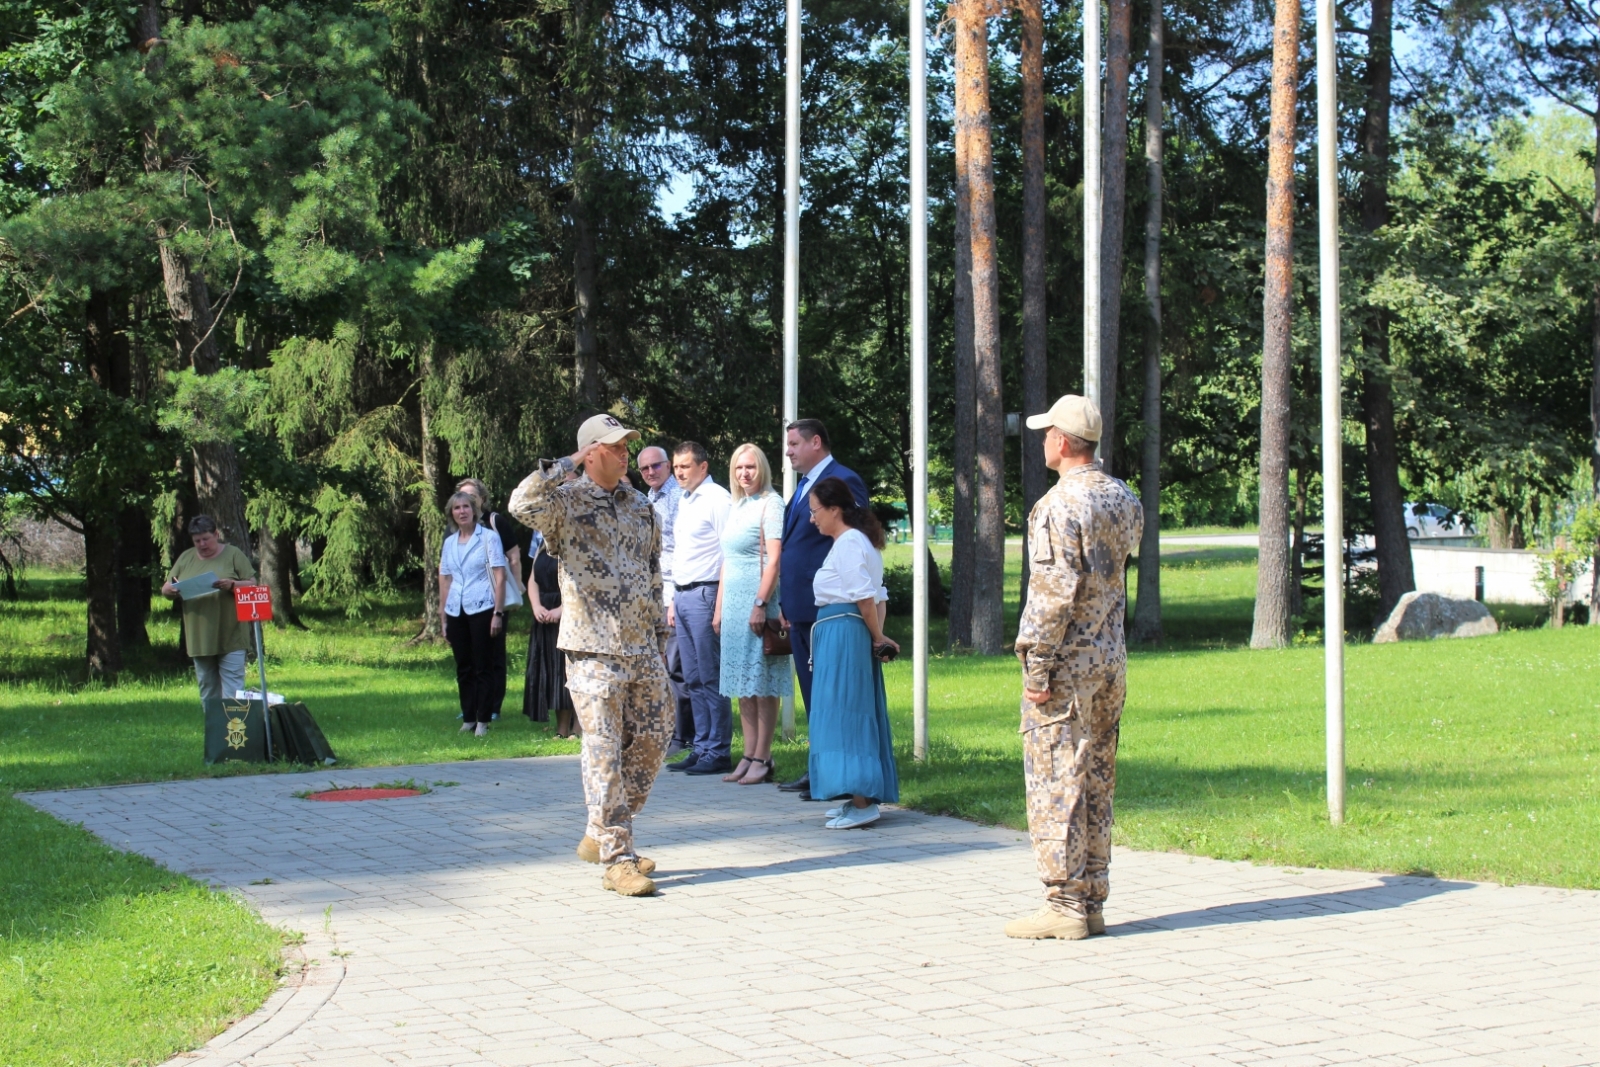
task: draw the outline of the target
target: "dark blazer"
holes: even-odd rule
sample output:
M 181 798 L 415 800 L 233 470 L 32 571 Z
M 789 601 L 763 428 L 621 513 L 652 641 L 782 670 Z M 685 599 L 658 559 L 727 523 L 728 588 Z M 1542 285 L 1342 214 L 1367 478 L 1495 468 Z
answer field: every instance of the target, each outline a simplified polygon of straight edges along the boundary
M 808 484 L 804 493 L 798 488 L 785 510 L 780 571 L 780 604 L 785 618 L 795 622 L 815 622 L 817 610 L 814 601 L 813 581 L 833 545 L 833 540 L 820 532 L 810 521 L 809 506 L 806 499 L 810 488 Z M 859 475 L 844 466 L 835 458 L 822 473 L 822 479 L 837 477 L 846 482 L 859 506 L 868 506 L 870 500 L 867 488 Z

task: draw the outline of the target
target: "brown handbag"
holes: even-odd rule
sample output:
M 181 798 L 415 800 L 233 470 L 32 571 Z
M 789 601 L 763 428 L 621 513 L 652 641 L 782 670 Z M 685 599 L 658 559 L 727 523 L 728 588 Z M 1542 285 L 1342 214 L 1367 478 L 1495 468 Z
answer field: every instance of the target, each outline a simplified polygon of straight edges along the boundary
M 792 646 L 788 630 L 777 620 L 768 618 L 764 623 L 761 636 L 763 656 L 792 656 Z M 765 548 L 764 520 L 758 525 L 758 539 L 761 573 L 765 570 Z M 765 505 L 762 510 L 764 519 Z
M 762 651 L 765 656 L 787 656 L 792 655 L 792 646 L 788 630 L 783 628 L 780 622 L 774 619 L 768 619 L 764 624 L 762 634 Z

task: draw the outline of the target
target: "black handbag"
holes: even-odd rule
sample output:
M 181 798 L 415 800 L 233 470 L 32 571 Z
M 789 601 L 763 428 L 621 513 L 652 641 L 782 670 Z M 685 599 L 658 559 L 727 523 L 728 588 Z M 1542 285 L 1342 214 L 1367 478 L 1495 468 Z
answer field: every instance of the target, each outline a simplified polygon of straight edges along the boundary
M 303 703 L 296 702 L 285 704 L 273 704 L 270 709 L 272 729 L 273 754 L 275 761 L 309 765 L 334 765 L 338 759 L 319 727 Z

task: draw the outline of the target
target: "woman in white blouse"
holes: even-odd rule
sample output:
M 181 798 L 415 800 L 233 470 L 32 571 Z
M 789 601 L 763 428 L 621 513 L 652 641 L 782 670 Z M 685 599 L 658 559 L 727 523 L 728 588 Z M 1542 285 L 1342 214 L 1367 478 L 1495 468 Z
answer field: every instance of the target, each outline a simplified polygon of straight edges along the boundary
M 824 478 L 809 493 L 811 522 L 835 542 L 812 584 L 818 615 L 812 631 L 813 686 L 809 712 L 809 772 L 812 796 L 819 800 L 849 798 L 828 812 L 827 828 L 846 829 L 868 825 L 880 819 L 879 804 L 898 800 L 898 783 L 881 664 L 899 653 L 899 646 L 882 634 L 882 623 L 887 595 L 882 586 L 884 530 L 870 509 L 857 506 L 847 484 L 839 478 Z
M 479 524 L 478 504 L 472 492 L 457 492 L 450 498 L 447 509 L 453 529 L 447 532 L 441 548 L 439 596 L 442 628 L 454 654 L 463 723 L 461 729 L 486 737 L 491 716 L 496 710 L 493 653 L 495 640 L 503 634 L 506 574 L 506 559 L 498 536 Z M 504 689 L 503 667 L 498 689 Z

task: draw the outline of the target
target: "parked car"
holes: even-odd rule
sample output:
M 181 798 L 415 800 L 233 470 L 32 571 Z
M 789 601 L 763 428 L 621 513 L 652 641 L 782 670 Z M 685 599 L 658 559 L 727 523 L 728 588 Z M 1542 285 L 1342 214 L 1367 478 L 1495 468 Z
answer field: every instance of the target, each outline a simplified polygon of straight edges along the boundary
M 1465 536 L 1473 533 L 1471 521 L 1466 515 L 1457 513 L 1442 505 L 1434 503 L 1406 503 L 1404 507 L 1407 537 L 1413 539 Z

